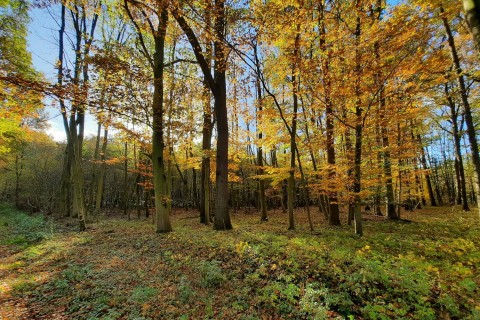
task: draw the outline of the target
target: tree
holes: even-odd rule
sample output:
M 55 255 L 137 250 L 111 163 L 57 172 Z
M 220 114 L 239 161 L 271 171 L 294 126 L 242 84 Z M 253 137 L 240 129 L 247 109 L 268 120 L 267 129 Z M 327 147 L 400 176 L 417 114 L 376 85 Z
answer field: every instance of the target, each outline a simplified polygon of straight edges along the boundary
M 153 111 L 152 153 L 153 173 L 153 177 L 155 197 L 156 219 L 156 233 L 173 231 L 169 216 L 169 211 L 171 198 L 167 191 L 167 177 L 164 154 L 165 147 L 164 95 L 165 40 L 168 23 L 168 12 L 165 2 L 155 3 L 153 8 L 147 5 L 134 2 L 134 5 L 138 5 L 139 15 L 145 19 L 144 23 L 148 25 L 148 29 L 154 41 L 154 53 L 150 54 L 145 42 L 144 36 L 144 32 L 130 9 L 128 0 L 124 0 L 124 8 L 135 27 L 141 46 L 142 53 L 147 58 L 152 69 L 154 86 L 152 107 Z M 153 16 L 158 20 L 157 26 L 154 26 Z M 145 12 L 146 9 L 149 14 L 154 14 L 151 19 Z
M 201 46 L 195 33 L 186 20 L 183 9 L 173 5 L 171 9 L 172 14 L 185 34 L 191 45 L 193 51 L 214 98 L 214 109 L 217 126 L 216 180 L 215 211 L 214 229 L 219 230 L 225 230 L 232 229 L 229 211 L 228 200 L 228 135 L 229 137 L 228 127 L 226 81 L 227 58 L 226 32 L 226 9 L 224 0 L 215 0 L 212 7 L 213 25 L 213 36 L 214 42 L 213 55 L 214 59 L 213 76 Z

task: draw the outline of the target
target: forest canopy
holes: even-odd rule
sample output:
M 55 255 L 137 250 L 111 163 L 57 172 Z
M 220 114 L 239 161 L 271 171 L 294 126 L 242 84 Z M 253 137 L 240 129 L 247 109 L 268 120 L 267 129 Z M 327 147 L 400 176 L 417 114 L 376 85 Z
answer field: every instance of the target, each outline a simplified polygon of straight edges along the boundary
M 181 232 L 192 226 L 179 223 L 189 209 L 199 224 L 211 226 L 215 231 L 248 227 L 234 218 L 238 212 L 252 223 L 272 226 L 281 221 L 284 229 L 312 234 L 347 231 L 356 237 L 386 231 L 382 222 L 398 226 L 414 221 L 413 212 L 439 212 L 448 206 L 463 216 L 478 220 L 480 204 L 480 157 L 478 144 L 480 71 L 480 10 L 475 1 L 375 0 L 336 1 L 138 0 L 92 0 L 48 1 L 0 0 L 0 201 L 27 212 L 75 222 L 75 230 L 90 232 L 109 217 L 150 221 L 156 233 Z M 48 13 L 55 53 L 50 78 L 37 71 L 31 55 L 41 48 L 27 45 L 32 10 Z M 54 138 L 47 133 L 52 123 L 61 127 L 65 138 Z M 459 317 L 479 303 L 465 304 L 450 316 Z M 252 255 L 247 241 L 240 254 Z M 284 292 L 286 301 L 300 296 Z M 304 287 L 317 295 L 322 288 Z M 444 309 L 437 307 L 433 312 L 437 317 Z M 365 247 L 359 248 L 361 254 L 371 252 Z

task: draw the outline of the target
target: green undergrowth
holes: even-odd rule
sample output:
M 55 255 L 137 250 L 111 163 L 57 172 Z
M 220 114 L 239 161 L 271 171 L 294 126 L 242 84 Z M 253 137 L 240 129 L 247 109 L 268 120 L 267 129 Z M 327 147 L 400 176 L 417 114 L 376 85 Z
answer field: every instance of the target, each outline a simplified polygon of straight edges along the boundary
M 354 237 L 350 225 L 334 228 L 325 226 L 320 216 L 315 216 L 316 232 L 308 232 L 302 211 L 297 213 L 298 231 L 287 231 L 287 217 L 280 213 L 272 214 L 269 222 L 261 224 L 253 213 L 233 215 L 234 231 L 218 232 L 197 223 L 194 212 L 178 212 L 172 216 L 175 233 L 155 234 L 149 222 L 107 218 L 90 227 L 86 233 L 55 234 L 35 244 L 50 253 L 32 260 L 36 265 L 32 268 L 19 264 L 11 270 L 25 279 L 10 288 L 9 295 L 28 306 L 31 318 L 59 314 L 74 319 L 354 319 L 480 319 L 479 295 L 480 231 L 478 218 L 474 214 L 440 208 L 428 208 L 408 215 L 409 222 L 365 221 L 365 237 Z M 26 250 L 7 261 L 13 265 L 23 258 Z M 19 217 L 11 215 L 0 215 L 7 224 Z M 42 278 L 37 276 L 44 273 L 49 275 Z M 16 231 L 8 229 L 12 236 Z M 24 215 L 22 219 L 32 218 Z
M 39 242 L 52 236 L 54 226 L 52 221 L 48 222 L 43 215 L 32 216 L 16 210 L 11 206 L 7 204 L 0 204 L 0 244 L 5 244 L 15 246 L 19 248 L 25 248 Z

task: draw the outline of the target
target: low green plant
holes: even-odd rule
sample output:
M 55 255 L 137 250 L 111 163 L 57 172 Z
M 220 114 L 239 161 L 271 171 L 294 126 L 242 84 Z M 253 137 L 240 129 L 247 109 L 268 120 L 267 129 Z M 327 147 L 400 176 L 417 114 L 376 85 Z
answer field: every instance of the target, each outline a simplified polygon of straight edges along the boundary
M 151 300 L 158 295 L 158 290 L 154 288 L 150 287 L 142 286 L 138 286 L 134 288 L 132 293 L 130 297 L 130 300 L 134 302 L 139 304 L 143 304 Z
M 187 277 L 183 276 L 182 276 L 178 285 L 179 296 L 179 300 L 184 304 L 188 303 L 195 294 L 195 292 L 192 287 L 190 282 Z
M 328 293 L 328 289 L 315 282 L 316 283 L 311 283 L 306 286 L 304 295 L 300 299 L 299 303 L 302 312 L 306 313 L 310 318 L 317 320 L 321 320 L 329 318 L 327 313 L 328 307 L 325 303 L 325 298 Z
M 268 308 L 276 310 L 279 313 L 284 315 L 289 314 L 293 312 L 297 304 L 298 299 L 300 295 L 300 288 L 292 283 L 286 283 L 278 281 L 271 281 L 264 287 L 259 290 L 258 298 L 260 303 L 261 303 Z
M 7 229 L 8 236 L 3 240 L 6 244 L 24 247 L 37 243 L 52 236 L 54 231 L 53 228 L 52 223 L 48 223 L 44 216 L 40 215 L 29 215 L 23 212 L 16 210 L 12 206 L 4 204 L 0 204 L 0 224 L 2 224 L 2 229 Z
M 217 288 L 221 286 L 226 280 L 226 276 L 224 275 L 222 270 L 220 266 L 220 262 L 215 260 L 210 261 L 206 261 L 199 264 L 198 268 L 200 275 L 200 286 L 207 288 Z

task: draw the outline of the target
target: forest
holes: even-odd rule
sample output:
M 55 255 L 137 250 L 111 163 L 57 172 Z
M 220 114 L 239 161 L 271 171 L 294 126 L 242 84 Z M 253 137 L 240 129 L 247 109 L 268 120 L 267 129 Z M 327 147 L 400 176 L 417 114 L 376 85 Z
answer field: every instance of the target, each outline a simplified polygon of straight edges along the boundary
M 195 0 L 0 0 L 0 319 L 480 319 L 480 156 L 478 143 L 480 119 L 480 6 L 475 0 Z M 41 33 L 54 50 L 51 61 L 39 59 L 42 48 L 31 41 L 32 32 Z M 35 14 L 41 13 L 49 30 L 32 30 Z M 54 125 L 64 130 L 52 135 Z

